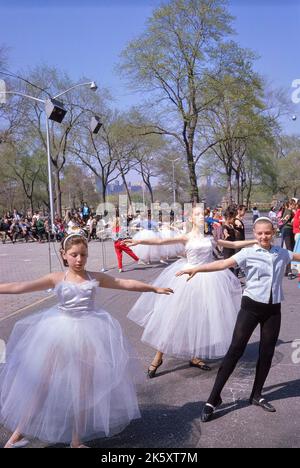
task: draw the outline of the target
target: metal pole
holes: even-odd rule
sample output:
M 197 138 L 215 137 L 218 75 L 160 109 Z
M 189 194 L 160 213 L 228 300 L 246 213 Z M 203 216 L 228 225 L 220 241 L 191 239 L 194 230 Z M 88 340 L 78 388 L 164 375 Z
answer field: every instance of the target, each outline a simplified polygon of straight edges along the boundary
M 175 205 L 176 200 L 175 185 L 175 162 L 176 161 L 172 160 L 172 166 L 173 182 L 173 202 Z
M 104 240 L 105 239 L 101 238 L 101 248 L 102 264 L 102 268 L 99 270 L 102 272 L 106 271 L 106 247 L 104 245 Z
M 55 231 L 54 224 L 55 226 L 54 219 L 54 212 L 53 195 L 52 174 L 51 158 L 50 147 L 49 125 L 49 122 L 46 114 L 45 113 L 46 119 L 46 131 L 47 153 L 48 175 L 49 197 L 50 212 L 51 224 L 51 233 L 55 234 L 54 233 Z

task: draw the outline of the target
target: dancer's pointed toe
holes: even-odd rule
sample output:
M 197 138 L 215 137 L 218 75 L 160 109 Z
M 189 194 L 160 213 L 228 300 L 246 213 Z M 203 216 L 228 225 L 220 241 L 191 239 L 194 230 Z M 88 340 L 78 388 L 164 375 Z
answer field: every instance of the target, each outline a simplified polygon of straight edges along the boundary
M 163 361 L 162 358 L 161 360 L 157 365 L 151 364 L 149 368 L 148 369 L 147 374 L 149 378 L 151 378 L 155 377 L 157 369 L 162 365 Z M 152 370 L 151 368 L 152 366 Z

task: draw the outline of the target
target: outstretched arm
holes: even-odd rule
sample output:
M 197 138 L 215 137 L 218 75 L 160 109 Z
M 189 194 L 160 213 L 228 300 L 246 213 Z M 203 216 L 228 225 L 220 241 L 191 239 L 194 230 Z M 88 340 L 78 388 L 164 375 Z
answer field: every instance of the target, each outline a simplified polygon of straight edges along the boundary
M 237 266 L 237 264 L 233 258 L 228 258 L 228 259 L 217 261 L 210 263 L 197 266 L 191 269 L 185 269 L 177 272 L 175 276 L 181 276 L 185 274 L 189 275 L 188 279 L 186 280 L 189 281 L 196 274 L 200 272 L 211 272 L 224 270 L 228 268 L 232 268 L 236 266 Z
M 169 295 L 173 293 L 173 290 L 170 288 L 159 288 L 155 286 L 135 280 L 128 279 L 128 280 L 116 278 L 112 277 L 112 276 L 101 273 L 93 273 L 93 275 L 97 280 L 101 286 L 105 288 L 125 290 L 129 291 L 148 292 L 153 292 L 159 294 L 164 294 Z
M 52 273 L 34 281 L 22 282 L 4 283 L 0 284 L 0 294 L 20 294 L 25 293 L 45 290 L 50 289 L 54 287 L 56 283 L 55 279 L 57 274 Z
M 239 249 L 256 244 L 257 242 L 255 239 L 239 241 L 229 241 L 220 239 L 220 240 L 217 241 L 217 245 L 223 247 L 233 249 Z
M 128 239 L 121 242 L 124 244 L 130 247 L 138 245 L 165 245 L 178 243 L 182 243 L 184 244 L 187 240 L 188 239 L 184 236 L 176 236 L 178 237 L 162 239 L 156 238 L 141 240 Z

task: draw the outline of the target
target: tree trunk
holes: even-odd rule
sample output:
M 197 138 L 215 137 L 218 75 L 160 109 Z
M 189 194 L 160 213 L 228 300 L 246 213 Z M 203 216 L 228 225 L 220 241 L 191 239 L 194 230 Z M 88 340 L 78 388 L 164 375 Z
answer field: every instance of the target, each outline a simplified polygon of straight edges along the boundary
M 106 203 L 106 199 L 107 185 L 103 183 L 103 180 L 102 182 L 102 200 L 103 204 Z
M 199 203 L 199 193 L 197 184 L 197 180 L 195 166 L 193 155 L 188 152 L 187 153 L 187 161 L 189 174 L 190 186 L 191 184 L 190 191 L 190 197 L 192 202 L 195 203 Z
M 232 183 L 231 179 L 232 173 L 231 169 L 228 169 L 227 172 L 227 200 L 229 205 L 231 205 L 233 201 L 232 192 Z
M 132 210 L 132 201 L 131 196 L 127 183 L 125 176 L 125 175 L 122 169 L 120 167 L 120 172 L 125 188 L 129 202 L 129 205 Z
M 244 195 L 246 179 L 245 174 L 242 169 L 241 174 L 241 203 L 244 204 Z
M 249 185 L 246 198 L 247 209 L 250 209 L 250 201 L 252 189 L 252 184 L 253 183 L 249 182 Z
M 238 171 L 236 172 L 237 188 L 237 203 L 239 206 L 240 202 L 240 172 Z
M 195 163 L 194 159 L 193 150 L 193 146 L 195 129 L 190 127 L 188 129 L 185 122 L 183 131 L 183 135 L 186 151 L 187 163 L 189 175 L 190 185 L 190 197 L 192 203 L 199 203 L 199 194 L 197 182 Z
M 155 203 L 154 202 L 153 190 L 149 179 L 145 180 L 144 181 L 149 191 L 150 195 L 151 203 Z

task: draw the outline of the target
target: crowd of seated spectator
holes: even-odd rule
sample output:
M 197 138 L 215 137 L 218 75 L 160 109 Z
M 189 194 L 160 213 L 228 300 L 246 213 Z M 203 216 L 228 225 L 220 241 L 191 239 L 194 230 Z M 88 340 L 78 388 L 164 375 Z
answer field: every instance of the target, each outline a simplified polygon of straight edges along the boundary
M 51 221 L 49 215 L 41 211 L 23 213 L 19 212 L 15 209 L 11 212 L 7 212 L 0 216 L 0 240 L 3 244 L 9 241 L 14 244 L 18 241 L 33 242 L 42 242 L 55 241 L 60 242 L 64 237 L 73 232 L 80 231 L 84 231 L 89 241 L 92 239 L 97 239 L 97 230 L 100 235 L 102 230 L 106 225 L 101 216 L 90 214 L 86 215 L 86 205 L 84 205 L 85 211 L 85 216 L 82 211 L 68 211 L 63 219 L 56 215 L 54 219 L 53 231 L 51 228 Z

